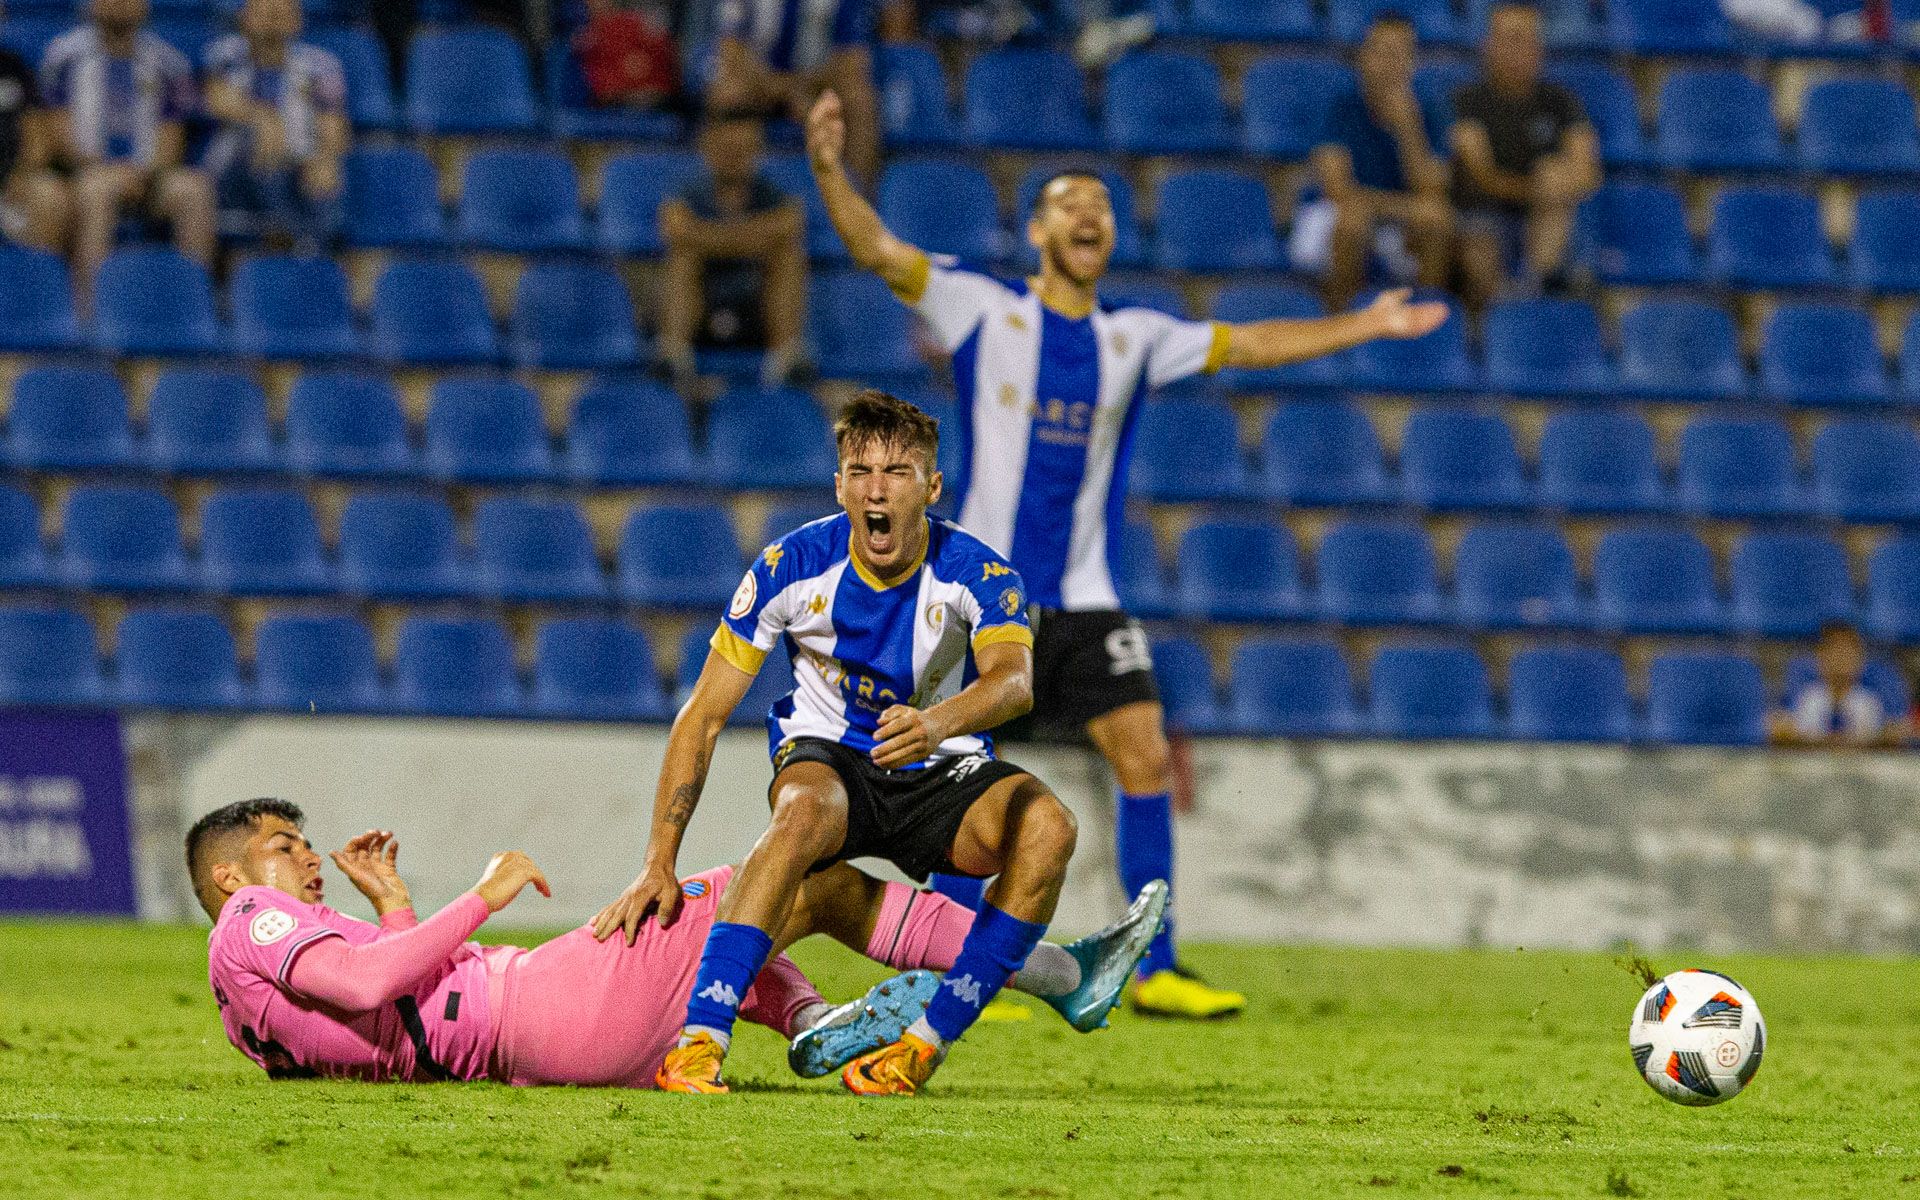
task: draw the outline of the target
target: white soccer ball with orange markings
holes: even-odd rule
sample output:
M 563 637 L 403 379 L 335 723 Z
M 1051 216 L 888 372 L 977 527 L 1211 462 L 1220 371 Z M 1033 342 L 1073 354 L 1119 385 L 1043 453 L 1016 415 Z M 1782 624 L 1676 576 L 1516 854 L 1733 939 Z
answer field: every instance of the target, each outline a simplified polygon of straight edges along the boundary
M 1628 1032 L 1633 1061 L 1647 1083 L 1664 1098 L 1688 1106 L 1709 1106 L 1731 1099 L 1751 1082 L 1761 1063 L 1766 1046 L 1766 1028 L 1758 1007 L 1751 994 L 1725 975 L 1699 968 L 1672 973 L 1648 988 L 1635 1008 Z

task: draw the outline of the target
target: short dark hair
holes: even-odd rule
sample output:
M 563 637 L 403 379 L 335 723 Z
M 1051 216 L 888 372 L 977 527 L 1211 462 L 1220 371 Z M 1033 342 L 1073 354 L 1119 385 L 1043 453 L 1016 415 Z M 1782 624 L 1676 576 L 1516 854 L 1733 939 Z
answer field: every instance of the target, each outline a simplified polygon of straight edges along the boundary
M 192 826 L 185 838 L 185 852 L 189 873 L 198 884 L 198 872 L 204 864 L 199 861 L 202 852 L 208 842 L 222 835 L 242 830 L 251 830 L 265 816 L 279 817 L 298 828 L 304 825 L 304 813 L 296 803 L 276 798 L 257 798 L 231 803 L 206 814 Z
M 1497 13 L 1504 11 L 1521 10 L 1531 13 L 1536 17 L 1540 15 L 1540 9 L 1536 0 L 1495 0 L 1490 6 L 1487 13 L 1489 20 Z
M 725 108 L 709 108 L 703 115 L 700 124 L 702 130 L 715 128 L 731 124 L 746 123 L 762 128 L 765 122 L 764 113 L 748 107 L 734 106 Z
M 1829 637 L 1845 635 L 1864 641 L 1864 636 L 1856 625 L 1849 621 L 1842 619 L 1829 619 L 1822 622 L 1818 630 L 1818 638 L 1823 640 Z
M 1105 181 L 1095 170 L 1078 168 L 1059 171 L 1045 180 L 1035 197 L 1033 216 L 1037 216 L 1046 203 L 1048 194 L 1054 184 L 1064 180 L 1084 179 L 1105 185 Z
M 1369 33 L 1376 28 L 1388 26 L 1401 26 L 1417 32 L 1417 27 L 1411 16 L 1405 11 L 1395 8 L 1385 8 L 1375 12 L 1367 24 L 1365 32 Z
M 856 393 L 842 409 L 833 427 L 838 453 L 843 460 L 852 450 L 872 442 L 924 451 L 930 465 L 938 459 L 938 421 L 915 405 L 880 390 L 868 388 Z

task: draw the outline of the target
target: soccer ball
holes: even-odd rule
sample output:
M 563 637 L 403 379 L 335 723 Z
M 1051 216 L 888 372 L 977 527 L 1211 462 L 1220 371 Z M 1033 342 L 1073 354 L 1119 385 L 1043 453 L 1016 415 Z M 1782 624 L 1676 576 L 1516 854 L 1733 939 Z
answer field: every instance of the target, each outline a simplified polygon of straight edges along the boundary
M 1732 1098 L 1751 1082 L 1761 1063 L 1767 1038 L 1764 1021 L 1753 997 L 1730 978 L 1709 970 L 1690 969 L 1672 973 L 1649 988 L 1636 1005 L 1629 1027 L 1629 1044 L 1635 1065 L 1647 1083 L 1664 1098 L 1688 1106 L 1710 1106 Z

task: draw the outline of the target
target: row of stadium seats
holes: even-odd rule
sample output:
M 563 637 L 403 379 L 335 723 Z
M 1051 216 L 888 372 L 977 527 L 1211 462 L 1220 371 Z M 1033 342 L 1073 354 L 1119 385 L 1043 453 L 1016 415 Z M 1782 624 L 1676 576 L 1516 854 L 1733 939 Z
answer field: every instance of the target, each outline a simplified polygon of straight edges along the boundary
M 1562 532 L 1546 524 L 1487 523 L 1468 528 L 1455 551 L 1451 587 L 1444 586 L 1434 543 L 1423 526 L 1405 521 L 1346 519 L 1331 524 L 1318 544 L 1311 587 L 1296 540 L 1285 525 L 1221 516 L 1185 529 L 1170 578 L 1148 527 L 1131 523 L 1122 531 L 1115 570 L 1127 607 L 1143 616 L 1238 622 L 1321 620 L 1355 627 L 1455 623 L 1477 629 L 1564 627 L 1639 633 L 1809 635 L 1829 620 L 1862 620 L 1878 634 L 1901 641 L 1920 640 L 1920 537 L 1894 537 L 1880 543 L 1868 560 L 1866 596 L 1856 597 L 1844 548 L 1823 535 L 1762 530 L 1743 535 L 1732 549 L 1723 596 L 1709 548 L 1690 531 L 1660 526 L 1617 528 L 1600 536 L 1587 583 Z M 202 591 L 218 595 L 344 595 L 382 599 L 472 599 L 523 603 L 608 604 L 716 610 L 728 600 L 746 564 L 730 516 L 719 505 L 635 505 L 624 519 L 611 574 L 603 570 L 587 516 L 570 501 L 497 496 L 479 502 L 466 538 L 447 503 L 434 496 L 366 491 L 345 502 L 335 551 L 329 551 L 309 499 L 296 490 L 239 488 L 215 490 L 200 509 L 197 554 L 188 552 L 175 505 L 157 488 L 86 484 L 67 493 L 58 549 L 48 550 L 32 497 L 0 486 L 0 587 L 144 593 Z M 764 531 L 768 540 L 826 510 L 825 503 L 775 509 Z
M 452 716 L 513 716 L 659 721 L 670 711 L 650 644 L 639 628 L 606 618 L 550 620 L 537 631 L 529 681 L 521 677 L 506 626 L 484 618 L 408 617 L 400 623 L 390 672 L 382 672 L 369 628 L 349 616 L 276 616 L 259 626 L 251 672 L 242 669 L 234 639 L 218 615 L 189 609 L 155 608 L 130 611 L 118 625 L 111 669 L 98 656 L 94 628 L 77 609 L 0 608 L 0 703 L 121 705 L 193 710 L 260 709 L 326 713 L 388 712 Z M 1485 665 L 1473 649 L 1449 644 L 1397 643 L 1379 650 L 1370 663 L 1364 704 L 1342 651 L 1333 640 L 1262 638 L 1244 640 L 1233 655 L 1230 699 L 1222 700 L 1204 651 L 1190 639 L 1165 639 L 1155 645 L 1156 667 L 1172 722 L 1192 731 L 1307 736 L 1359 734 L 1424 738 L 1513 736 L 1553 740 L 1752 744 L 1761 740 L 1767 701 L 1758 666 L 1737 654 L 1671 653 L 1655 657 L 1649 669 L 1645 717 L 1636 715 L 1620 658 L 1604 650 L 1545 646 L 1521 650 L 1510 662 L 1505 715 L 1499 711 Z M 792 683 L 785 651 L 776 649 L 733 718 L 737 725 L 755 724 Z M 709 629 L 690 628 L 681 647 L 679 685 L 683 692 L 698 673 Z

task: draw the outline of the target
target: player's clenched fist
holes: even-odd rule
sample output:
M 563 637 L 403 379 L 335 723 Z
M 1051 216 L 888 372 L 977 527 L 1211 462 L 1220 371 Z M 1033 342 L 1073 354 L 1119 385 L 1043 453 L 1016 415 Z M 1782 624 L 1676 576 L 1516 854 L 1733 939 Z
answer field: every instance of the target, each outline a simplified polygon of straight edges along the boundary
M 672 870 L 650 865 L 619 897 L 596 916 L 593 927 L 595 939 L 604 941 L 616 931 L 624 932 L 627 945 L 633 945 L 640 927 L 651 912 L 662 929 L 672 927 L 682 902 L 682 886 Z
M 551 897 L 550 888 L 542 872 L 523 851 L 508 851 L 494 855 L 480 881 L 472 890 L 484 900 L 491 913 L 497 913 L 513 901 L 523 888 L 531 884 L 542 896 Z
M 874 736 L 877 743 L 871 754 L 873 762 L 880 767 L 891 769 L 908 766 L 925 760 L 947 736 L 929 712 L 902 705 L 895 705 L 883 712 Z
M 816 170 L 831 171 L 839 168 L 846 139 L 846 126 L 842 102 L 834 90 L 828 89 L 822 93 L 812 106 L 807 118 L 806 143 L 810 158 Z

